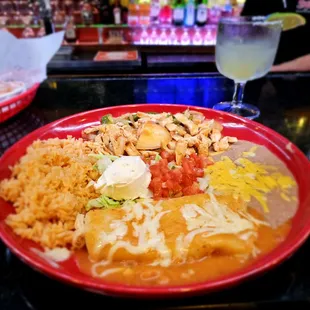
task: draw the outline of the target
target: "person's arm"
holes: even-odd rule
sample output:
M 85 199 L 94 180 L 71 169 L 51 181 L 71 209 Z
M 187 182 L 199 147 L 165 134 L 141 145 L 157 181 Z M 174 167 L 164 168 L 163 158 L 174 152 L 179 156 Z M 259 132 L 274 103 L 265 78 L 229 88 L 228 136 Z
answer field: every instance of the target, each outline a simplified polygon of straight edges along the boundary
M 297 71 L 303 72 L 306 71 L 310 71 L 310 54 L 303 56 L 290 61 L 273 66 L 271 70 L 273 72 L 283 72 L 292 71 L 290 72 Z

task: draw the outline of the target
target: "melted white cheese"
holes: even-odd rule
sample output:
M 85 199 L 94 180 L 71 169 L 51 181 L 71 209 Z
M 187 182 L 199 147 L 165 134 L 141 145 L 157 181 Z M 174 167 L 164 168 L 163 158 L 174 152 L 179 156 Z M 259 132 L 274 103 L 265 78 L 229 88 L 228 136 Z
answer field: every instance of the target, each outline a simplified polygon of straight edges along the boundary
M 97 277 L 103 278 L 111 274 L 122 271 L 126 268 L 119 267 L 107 269 L 100 273 L 97 272 L 97 268 L 100 267 L 96 265 L 98 264 L 94 264 L 93 268 L 92 269 L 92 274 Z
M 143 254 L 148 251 L 156 251 L 158 254 L 158 258 L 152 264 L 160 265 L 166 267 L 170 265 L 172 260 L 170 249 L 166 245 L 164 233 L 159 231 L 160 227 L 160 220 L 163 216 L 171 211 L 163 211 L 159 201 L 155 206 L 149 201 L 147 199 L 145 203 L 127 203 L 123 208 L 125 214 L 121 220 L 113 221 L 110 225 L 111 232 L 102 232 L 101 235 L 100 241 L 97 246 L 98 250 L 108 244 L 112 245 L 108 254 L 108 261 L 112 263 L 114 254 L 121 248 L 134 255 L 138 255 Z M 123 240 L 123 237 L 127 234 L 130 221 L 133 229 L 133 236 L 137 238 L 138 240 L 137 244 L 132 244 L 128 241 Z
M 241 212 L 237 213 L 225 205 L 219 203 L 211 192 L 210 194 L 210 201 L 201 207 L 195 204 L 187 204 L 179 209 L 186 223 L 187 233 L 181 234 L 176 238 L 175 245 L 175 256 L 173 257 L 170 248 L 166 245 L 165 235 L 160 226 L 160 220 L 168 213 L 173 211 L 170 210 L 164 211 L 160 201 L 155 206 L 151 200 L 146 199 L 138 203 L 128 202 L 123 206 L 124 215 L 121 219 L 111 222 L 110 227 L 111 231 L 102 233 L 100 243 L 97 247 L 102 247 L 108 244 L 111 245 L 107 259 L 108 262 L 112 262 L 114 254 L 120 249 L 124 249 L 129 253 L 136 255 L 140 255 L 152 250 L 157 253 L 157 258 L 149 265 L 169 267 L 174 259 L 181 263 L 186 261 L 189 249 L 194 238 L 198 235 L 207 238 L 214 235 L 221 234 L 234 234 L 239 236 L 243 240 L 247 240 L 256 234 L 255 225 L 260 225 L 265 223 L 257 220 L 250 215 Z M 130 227 L 133 235 L 137 240 L 133 243 L 123 239 L 128 233 Z
M 62 262 L 67 260 L 71 256 L 71 252 L 66 248 L 61 248 L 57 247 L 53 249 L 46 249 L 45 252 L 46 257 L 47 257 L 56 262 Z
M 53 249 L 45 249 L 45 251 L 43 252 L 38 249 L 34 248 L 31 248 L 32 253 L 33 252 L 45 260 L 52 266 L 55 268 L 59 268 L 58 262 L 59 263 L 65 261 L 70 258 L 71 254 L 71 252 L 66 248 L 61 248 L 57 247 Z
M 203 208 L 196 205 L 185 205 L 180 209 L 187 225 L 188 233 L 182 240 L 177 240 L 178 249 L 179 253 L 183 254 L 183 257 L 186 256 L 187 250 L 196 236 L 202 234 L 203 237 L 207 238 L 214 235 L 221 234 L 234 234 L 238 235 L 243 232 L 247 232 L 248 233 L 243 233 L 241 239 L 246 240 L 255 234 L 255 224 L 261 225 L 265 223 L 257 220 L 248 214 L 235 212 L 225 205 L 219 203 L 216 199 L 214 195 L 210 192 L 210 202 L 204 205 Z
M 206 176 L 202 178 L 197 178 L 198 183 L 199 185 L 199 189 L 204 192 L 208 187 L 209 185 L 209 178 L 210 177 Z

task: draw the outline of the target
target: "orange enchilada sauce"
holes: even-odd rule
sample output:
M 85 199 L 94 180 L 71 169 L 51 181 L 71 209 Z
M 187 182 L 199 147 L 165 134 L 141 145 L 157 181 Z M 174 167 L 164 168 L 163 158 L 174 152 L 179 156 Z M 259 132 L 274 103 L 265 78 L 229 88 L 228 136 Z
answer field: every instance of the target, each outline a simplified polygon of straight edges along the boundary
M 239 258 L 232 256 L 215 256 L 207 257 L 199 261 L 185 263 L 180 265 L 172 265 L 167 268 L 158 266 L 151 266 L 144 264 L 138 265 L 134 262 L 117 262 L 104 266 L 96 268 L 98 274 L 116 268 L 121 268 L 116 271 L 108 274 L 101 278 L 103 281 L 130 285 L 147 286 L 180 285 L 201 282 L 215 279 L 235 272 L 252 263 L 260 257 L 268 253 L 284 241 L 290 230 L 291 226 L 291 220 L 274 229 L 268 226 L 260 226 L 258 229 L 258 237 L 255 244 L 260 253 L 255 258 L 251 257 L 243 261 Z M 85 249 L 76 252 L 75 256 L 77 264 L 82 273 L 92 275 L 92 268 L 94 264 L 89 260 L 87 251 Z

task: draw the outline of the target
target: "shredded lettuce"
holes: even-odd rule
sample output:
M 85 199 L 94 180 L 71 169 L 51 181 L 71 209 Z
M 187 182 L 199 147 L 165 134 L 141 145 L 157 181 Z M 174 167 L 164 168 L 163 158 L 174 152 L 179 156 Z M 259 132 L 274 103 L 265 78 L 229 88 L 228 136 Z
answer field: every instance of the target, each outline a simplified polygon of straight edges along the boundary
M 103 195 L 98 198 L 90 200 L 88 202 L 85 208 L 87 212 L 88 210 L 95 208 L 101 208 L 106 209 L 117 208 L 121 206 L 122 204 L 122 203 L 106 196 Z
M 99 159 L 96 164 L 97 166 L 97 170 L 98 168 L 99 173 L 103 174 L 104 172 L 107 168 L 109 166 L 112 164 L 112 160 L 111 159 L 107 157 L 102 157 L 104 158 Z
M 113 124 L 114 122 L 114 120 L 111 114 L 106 114 L 108 115 L 104 115 L 101 119 L 101 124 Z
M 155 162 L 159 162 L 162 158 L 159 154 L 156 154 L 155 158 Z
M 174 161 L 168 163 L 168 168 L 171 170 L 173 170 L 177 168 L 181 168 L 180 167 L 179 165 L 178 167 Z
M 119 158 L 118 156 L 111 155 L 107 155 L 99 153 L 100 154 L 89 154 L 88 156 L 92 157 L 99 160 L 100 159 L 107 157 L 108 158 L 113 161 Z
M 136 113 L 134 114 L 132 114 L 132 115 L 134 122 L 135 122 L 139 120 L 139 118 Z
M 173 114 L 172 118 L 173 116 L 173 123 L 177 125 L 181 125 L 181 122 L 177 120 L 175 116 Z
M 106 169 L 108 166 L 112 164 L 112 162 L 119 158 L 118 156 L 110 155 L 106 155 L 99 153 L 101 154 L 89 154 L 88 156 L 95 158 L 97 161 L 95 165 L 94 164 L 93 169 L 98 171 L 102 174 Z

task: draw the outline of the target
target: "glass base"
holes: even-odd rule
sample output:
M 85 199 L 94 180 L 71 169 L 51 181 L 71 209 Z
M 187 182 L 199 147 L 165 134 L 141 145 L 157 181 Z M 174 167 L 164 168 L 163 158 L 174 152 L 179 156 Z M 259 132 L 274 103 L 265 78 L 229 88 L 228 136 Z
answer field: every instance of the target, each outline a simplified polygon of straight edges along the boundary
M 256 106 L 249 104 L 244 103 L 236 104 L 233 105 L 232 102 L 221 102 L 215 105 L 214 104 L 213 109 L 227 112 L 235 114 L 252 120 L 259 117 L 260 115 L 260 111 Z

